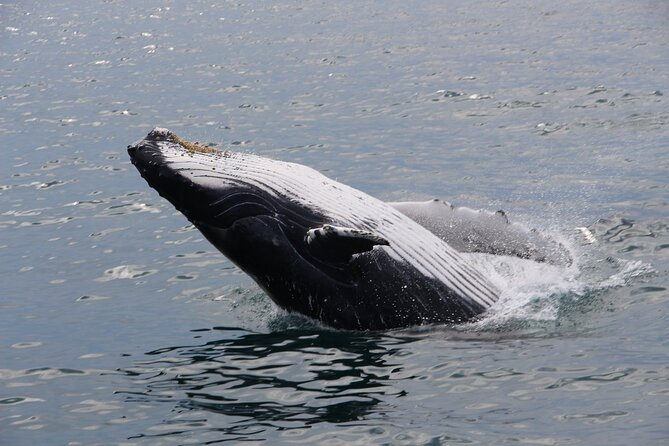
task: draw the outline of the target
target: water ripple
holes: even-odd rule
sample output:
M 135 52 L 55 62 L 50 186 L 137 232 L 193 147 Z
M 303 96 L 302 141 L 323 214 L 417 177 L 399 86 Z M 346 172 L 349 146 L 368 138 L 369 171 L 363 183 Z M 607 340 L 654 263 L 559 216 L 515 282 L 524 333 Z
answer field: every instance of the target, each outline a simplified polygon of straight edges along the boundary
M 181 407 L 193 410 L 211 412 L 232 417 L 238 420 L 233 427 L 227 430 L 228 434 L 248 434 L 249 430 L 265 423 L 286 428 L 325 422 L 338 423 L 363 419 L 372 411 L 377 411 L 382 397 L 402 397 L 406 392 L 393 386 L 392 381 L 407 378 L 397 374 L 401 363 L 392 359 L 404 343 L 411 342 L 411 338 L 393 337 L 378 337 L 335 332 L 297 332 L 261 334 L 244 333 L 236 330 L 218 329 L 217 333 L 229 333 L 230 339 L 218 340 L 195 346 L 166 348 L 146 353 L 148 357 L 155 356 L 159 358 L 141 363 L 136 368 L 124 371 L 137 383 L 145 385 L 145 390 L 126 391 L 127 399 L 138 402 L 171 401 Z M 249 392 L 257 395 L 249 400 Z
M 94 279 L 99 282 L 104 282 L 121 279 L 133 279 L 142 278 L 157 273 L 158 269 L 152 269 L 137 265 L 119 265 L 105 271 L 103 276 Z

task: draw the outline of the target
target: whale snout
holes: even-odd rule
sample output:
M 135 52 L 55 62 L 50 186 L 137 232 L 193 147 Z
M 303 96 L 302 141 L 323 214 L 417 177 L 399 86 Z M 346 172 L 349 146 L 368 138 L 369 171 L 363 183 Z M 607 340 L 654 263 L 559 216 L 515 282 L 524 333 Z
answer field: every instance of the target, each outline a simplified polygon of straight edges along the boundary
M 163 197 L 170 201 L 181 212 L 189 216 L 191 209 L 185 204 L 194 197 L 196 185 L 189 179 L 172 166 L 169 159 L 172 153 L 184 151 L 181 147 L 169 139 L 169 133 L 158 133 L 155 129 L 144 138 L 127 146 L 127 151 L 133 164 L 147 183 Z
M 160 142 L 171 142 L 175 144 L 173 140 L 174 134 L 166 129 L 156 127 L 148 133 L 146 137 L 127 146 L 127 150 L 133 164 L 139 168 L 142 164 L 156 165 L 161 154 Z
M 132 161 L 136 160 L 135 159 L 143 149 L 144 148 L 148 145 L 148 141 L 145 139 L 140 139 L 131 144 L 130 143 L 127 147 L 127 151 Z
M 127 151 L 132 163 L 139 168 L 138 164 L 144 162 L 142 154 L 144 147 L 144 140 L 140 140 L 136 142 L 127 146 Z
M 165 161 L 163 157 L 159 146 L 147 140 L 141 140 L 127 146 L 127 150 L 133 165 L 138 169 L 140 173 L 153 187 L 152 178 L 155 175 L 160 175 L 165 169 Z
M 229 155 L 224 152 L 202 145 L 183 140 L 167 129 L 155 128 L 144 138 L 126 147 L 132 163 L 149 185 L 170 202 L 193 222 L 209 221 L 214 217 L 210 205 L 226 194 L 228 182 L 223 174 L 224 158 Z

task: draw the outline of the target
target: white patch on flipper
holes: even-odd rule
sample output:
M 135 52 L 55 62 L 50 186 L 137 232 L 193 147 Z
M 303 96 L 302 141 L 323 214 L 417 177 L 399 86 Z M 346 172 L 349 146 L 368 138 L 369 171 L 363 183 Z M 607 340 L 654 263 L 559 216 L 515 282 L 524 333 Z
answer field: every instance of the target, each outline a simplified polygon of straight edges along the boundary
M 499 299 L 487 312 L 484 318 L 474 324 L 475 328 L 483 329 L 498 326 L 511 320 L 542 321 L 554 321 L 558 318 L 559 302 L 554 296 L 564 295 L 570 293 L 580 293 L 584 286 L 578 279 L 579 269 L 573 266 L 568 268 L 513 257 L 492 255 L 488 254 L 465 254 L 464 256 L 474 263 L 503 291 Z
M 320 227 L 311 229 L 307 231 L 307 243 L 310 244 L 320 238 L 331 236 L 346 238 L 363 238 L 379 244 L 386 245 L 389 243 L 384 239 L 370 232 L 338 226 L 330 225 L 325 225 Z

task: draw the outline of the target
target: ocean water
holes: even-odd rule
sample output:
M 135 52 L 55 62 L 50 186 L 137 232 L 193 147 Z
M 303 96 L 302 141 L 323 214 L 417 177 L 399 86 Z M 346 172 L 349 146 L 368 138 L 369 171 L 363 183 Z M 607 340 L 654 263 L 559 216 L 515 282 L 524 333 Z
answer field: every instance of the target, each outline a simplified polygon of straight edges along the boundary
M 566 1 L 211 2 L 54 0 L 1 3 L 0 15 L 0 445 L 197 445 L 201 444 L 400 445 L 508 444 L 555 445 L 669 445 L 669 172 L 669 7 L 666 2 Z M 442 198 L 463 206 L 506 211 L 510 218 L 566 240 L 576 262 L 565 269 L 515 259 L 474 257 L 503 288 L 502 298 L 480 322 L 454 327 L 425 327 L 375 333 L 338 332 L 277 310 L 256 285 L 205 241 L 188 222 L 144 183 L 130 163 L 124 148 L 155 126 L 168 127 L 188 139 L 304 164 L 377 197 L 393 201 Z M 595 243 L 586 241 L 578 227 L 589 227 Z

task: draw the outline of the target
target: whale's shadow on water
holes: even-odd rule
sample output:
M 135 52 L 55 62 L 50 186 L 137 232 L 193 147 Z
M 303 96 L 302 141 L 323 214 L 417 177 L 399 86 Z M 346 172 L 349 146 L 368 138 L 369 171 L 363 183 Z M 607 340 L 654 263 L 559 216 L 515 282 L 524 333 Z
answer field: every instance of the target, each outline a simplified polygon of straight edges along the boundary
M 268 333 L 252 333 L 241 329 L 220 327 L 194 331 L 197 338 L 210 337 L 215 339 L 199 344 L 163 348 L 146 353 L 147 359 L 136 363 L 136 367 L 119 371 L 131 378 L 136 388 L 118 392 L 129 402 L 153 404 L 168 403 L 174 406 L 175 417 L 189 413 L 196 417 L 209 419 L 212 414 L 225 416 L 224 423 L 219 418 L 215 425 L 199 427 L 223 435 L 247 438 L 257 430 L 302 428 L 319 423 L 341 423 L 365 419 L 384 405 L 383 399 L 403 396 L 406 392 L 393 386 L 393 374 L 402 368 L 402 352 L 406 345 L 416 340 L 416 336 L 335 331 L 321 328 L 288 316 L 281 316 L 275 323 L 303 327 Z M 174 429 L 161 430 L 159 436 L 182 433 L 184 426 L 172 421 Z M 155 434 L 143 433 L 135 437 L 150 437 Z

